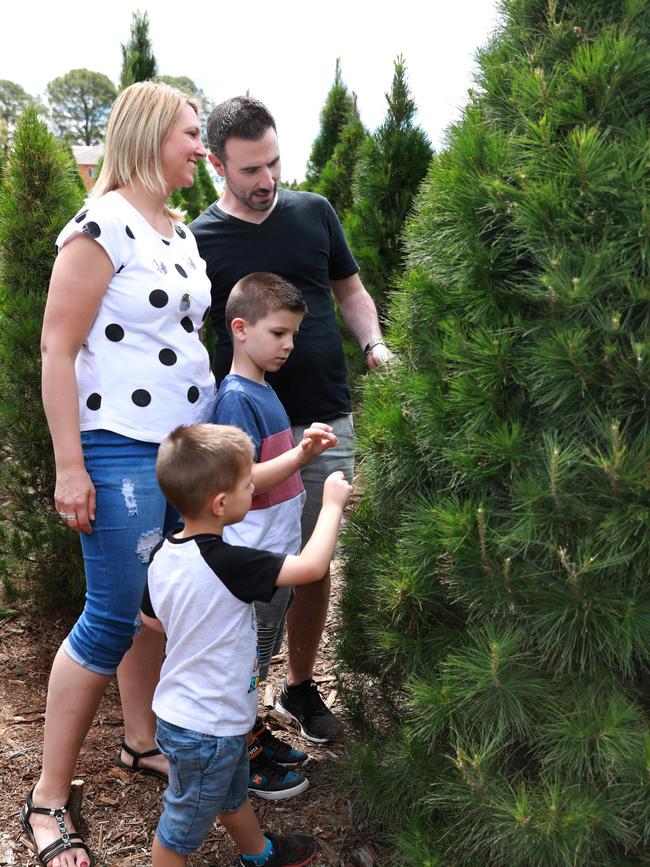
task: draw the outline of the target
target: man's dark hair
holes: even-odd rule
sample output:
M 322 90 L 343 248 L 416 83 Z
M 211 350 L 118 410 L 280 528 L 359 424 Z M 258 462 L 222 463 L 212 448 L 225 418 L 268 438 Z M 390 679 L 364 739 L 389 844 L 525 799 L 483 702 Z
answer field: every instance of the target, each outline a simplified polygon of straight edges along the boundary
M 234 137 L 250 141 L 259 141 L 270 127 L 276 130 L 275 120 L 266 107 L 260 101 L 247 97 L 234 97 L 219 104 L 210 113 L 207 123 L 207 135 L 209 148 L 221 161 L 225 163 L 225 146 L 228 139 Z
M 279 310 L 287 310 L 304 315 L 307 311 L 307 306 L 299 290 L 291 283 L 278 275 L 268 272 L 253 272 L 239 280 L 232 289 L 225 308 L 225 320 L 229 331 L 234 318 L 244 318 L 252 325 L 272 312 Z

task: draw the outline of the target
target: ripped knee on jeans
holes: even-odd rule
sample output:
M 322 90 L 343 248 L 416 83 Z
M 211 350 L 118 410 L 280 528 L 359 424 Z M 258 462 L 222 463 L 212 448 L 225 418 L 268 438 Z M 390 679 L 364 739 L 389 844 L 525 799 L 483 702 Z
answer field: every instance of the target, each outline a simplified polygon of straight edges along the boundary
M 160 528 L 156 527 L 141 534 L 136 545 L 136 553 L 142 563 L 148 564 L 152 551 L 162 539 L 162 532 Z

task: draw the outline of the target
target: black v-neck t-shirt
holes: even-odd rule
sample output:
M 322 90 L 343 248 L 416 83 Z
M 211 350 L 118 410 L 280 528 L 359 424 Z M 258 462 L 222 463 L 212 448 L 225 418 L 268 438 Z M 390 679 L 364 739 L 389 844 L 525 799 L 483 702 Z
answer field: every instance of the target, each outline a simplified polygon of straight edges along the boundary
M 351 411 L 346 366 L 330 288 L 331 280 L 344 279 L 358 272 L 358 266 L 350 251 L 337 216 L 327 200 L 313 193 L 279 189 L 277 202 L 273 210 L 261 224 L 251 223 L 226 214 L 214 203 L 190 224 L 201 256 L 205 259 L 212 288 L 211 318 L 216 332 L 215 373 L 218 384 L 229 372 L 232 356 L 232 344 L 225 325 L 225 305 L 233 285 L 245 275 L 259 270 L 278 274 L 293 283 L 301 292 L 308 306 L 308 312 L 302 323 L 291 355 L 281 370 L 267 377 L 283 404 L 293 425 L 336 418 Z

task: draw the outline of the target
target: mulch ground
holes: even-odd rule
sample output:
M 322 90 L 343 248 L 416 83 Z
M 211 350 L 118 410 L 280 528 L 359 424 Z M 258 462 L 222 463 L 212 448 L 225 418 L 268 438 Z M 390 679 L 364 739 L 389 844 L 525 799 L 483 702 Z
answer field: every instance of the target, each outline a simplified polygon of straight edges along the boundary
M 32 867 L 39 862 L 26 850 L 17 812 L 39 773 L 48 674 L 52 659 L 70 624 L 66 618 L 44 619 L 26 611 L 0 619 L 0 865 Z M 82 828 L 94 854 L 97 867 L 143 867 L 150 864 L 151 845 L 159 814 L 164 784 L 152 778 L 131 774 L 113 765 L 122 739 L 123 727 L 117 687 L 110 684 L 80 756 L 76 776 L 84 781 Z M 371 840 L 366 829 L 355 826 L 350 805 L 340 784 L 339 768 L 346 741 L 320 747 L 304 741 L 282 718 L 270 709 L 271 722 L 276 734 L 285 737 L 311 756 L 305 769 L 311 787 L 297 798 L 276 802 L 252 799 L 262 827 L 280 833 L 293 831 L 313 833 L 318 839 L 319 852 L 312 865 L 378 867 L 382 862 L 380 847 Z M 193 867 L 227 867 L 237 862 L 236 850 L 223 830 L 215 825 L 200 851 L 189 861 Z M 315 677 L 327 702 L 340 715 L 332 671 L 334 622 L 337 610 L 332 606 Z M 264 697 L 271 707 L 284 675 L 284 653 L 274 659 Z

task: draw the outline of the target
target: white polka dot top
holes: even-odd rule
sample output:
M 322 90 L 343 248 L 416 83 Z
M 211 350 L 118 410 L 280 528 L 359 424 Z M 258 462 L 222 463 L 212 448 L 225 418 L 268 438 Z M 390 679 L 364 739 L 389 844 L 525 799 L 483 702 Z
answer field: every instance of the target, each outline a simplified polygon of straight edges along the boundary
M 206 349 L 200 341 L 198 331 L 210 311 L 210 285 L 192 233 L 181 223 L 170 224 L 170 237 L 160 236 L 138 211 L 117 192 L 111 192 L 88 202 L 57 236 L 57 251 L 82 231 L 101 245 L 111 260 L 115 270 L 91 328 L 76 358 L 81 430 L 105 429 L 141 441 L 159 442 L 177 425 L 210 420 L 215 396 L 215 386 Z

